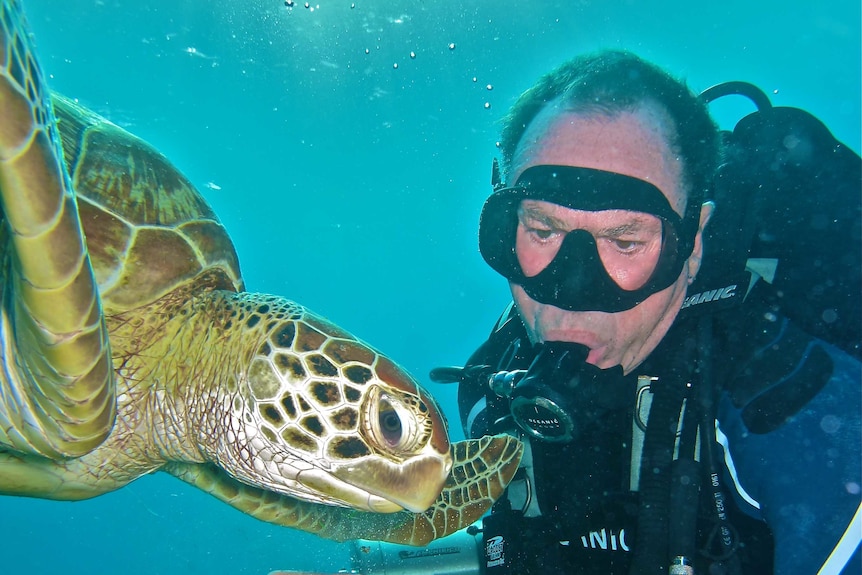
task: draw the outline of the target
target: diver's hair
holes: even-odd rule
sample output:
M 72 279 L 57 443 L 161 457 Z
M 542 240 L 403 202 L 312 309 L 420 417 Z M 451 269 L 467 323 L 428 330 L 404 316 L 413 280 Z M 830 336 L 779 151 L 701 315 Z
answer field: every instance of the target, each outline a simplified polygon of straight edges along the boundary
M 691 91 L 684 82 L 673 77 L 658 67 L 627 51 L 607 50 L 572 59 L 539 79 L 535 85 L 522 94 L 504 118 L 500 144 L 504 172 L 508 177 L 515 151 L 528 126 L 546 105 L 558 99 L 565 108 L 574 112 L 595 113 L 610 116 L 635 109 L 642 104 L 653 103 L 666 111 L 672 123 L 675 139 L 669 143 L 683 160 L 683 183 L 689 199 L 699 203 L 708 196 L 719 157 L 719 131 L 708 112 L 706 104 Z

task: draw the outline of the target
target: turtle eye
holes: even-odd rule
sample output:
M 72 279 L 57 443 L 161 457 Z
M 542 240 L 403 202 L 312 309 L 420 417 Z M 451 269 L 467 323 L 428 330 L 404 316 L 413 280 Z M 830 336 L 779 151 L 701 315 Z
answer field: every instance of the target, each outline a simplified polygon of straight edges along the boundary
M 377 443 L 385 450 L 394 453 L 406 453 L 414 451 L 418 447 L 417 424 L 415 414 L 398 398 L 388 393 L 381 393 L 374 399 L 368 421 L 371 433 Z
M 397 447 L 402 440 L 403 432 L 403 428 L 401 418 L 396 408 L 384 397 L 381 399 L 381 403 L 378 415 L 378 426 L 381 433 L 382 437 L 389 446 L 393 447 Z

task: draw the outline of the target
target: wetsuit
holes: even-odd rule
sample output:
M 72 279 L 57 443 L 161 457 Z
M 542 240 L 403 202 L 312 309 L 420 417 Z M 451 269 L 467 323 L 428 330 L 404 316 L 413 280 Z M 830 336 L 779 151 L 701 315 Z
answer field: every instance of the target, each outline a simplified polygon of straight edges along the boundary
M 860 573 L 860 522 L 862 375 L 859 361 L 834 347 L 806 335 L 782 319 L 750 308 L 717 317 L 708 328 L 712 361 L 707 384 L 716 387 L 713 415 L 716 479 L 728 496 L 720 505 L 729 522 L 718 521 L 710 475 L 706 474 L 690 527 L 697 530 L 696 573 L 723 573 L 734 561 L 745 574 Z M 485 565 L 487 574 L 629 573 L 643 520 L 638 485 L 644 485 L 636 428 L 645 420 L 638 382 L 652 379 L 655 383 L 681 377 L 703 382 L 703 378 L 684 364 L 703 352 L 695 320 L 677 322 L 651 356 L 629 376 L 619 378 L 593 407 L 574 417 L 583 424 L 577 438 L 568 444 L 532 440 L 523 468 L 485 523 Z M 468 437 L 515 428 L 508 417 L 508 405 L 480 380 L 462 382 L 459 392 L 461 415 Z M 494 370 L 526 369 L 533 356 L 518 316 L 512 315 L 471 358 L 467 366 L 488 365 Z M 679 505 L 669 508 L 670 524 L 680 512 Z M 730 545 L 722 548 L 719 540 L 730 531 Z

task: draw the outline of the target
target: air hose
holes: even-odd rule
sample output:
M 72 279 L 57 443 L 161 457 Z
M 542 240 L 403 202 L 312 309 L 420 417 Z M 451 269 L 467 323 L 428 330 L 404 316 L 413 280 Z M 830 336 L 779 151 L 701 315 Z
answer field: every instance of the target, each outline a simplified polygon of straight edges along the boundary
M 675 438 L 682 406 L 686 393 L 686 382 L 675 377 L 656 381 L 651 386 L 654 393 L 645 431 L 640 470 L 638 528 L 633 560 L 630 571 L 631 575 L 667 575 L 669 562 L 669 518 L 671 507 L 670 497 L 672 480 L 671 471 Z
M 717 444 L 715 435 L 716 409 L 718 390 L 713 383 L 712 344 L 713 323 L 711 315 L 707 314 L 698 319 L 698 336 L 700 351 L 700 375 L 701 385 L 697 395 L 703 416 L 701 420 L 702 453 L 705 460 L 707 473 L 706 482 L 710 496 L 711 506 L 715 514 L 715 526 L 709 536 L 706 547 L 699 552 L 711 560 L 723 564 L 725 575 L 739 575 L 742 571 L 736 551 L 738 546 L 738 534 L 729 520 L 727 513 L 728 506 L 722 484 L 721 472 L 718 466 L 715 452 Z M 719 552 L 715 554 L 709 550 L 717 536 Z

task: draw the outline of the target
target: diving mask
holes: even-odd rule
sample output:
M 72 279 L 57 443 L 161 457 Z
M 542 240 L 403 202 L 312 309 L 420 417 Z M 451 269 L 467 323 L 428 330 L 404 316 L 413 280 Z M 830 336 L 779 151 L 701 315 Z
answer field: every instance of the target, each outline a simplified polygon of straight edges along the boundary
M 495 190 L 486 201 L 480 218 L 479 246 L 484 259 L 494 270 L 521 287 L 534 301 L 572 311 L 599 311 L 613 313 L 633 308 L 651 295 L 669 287 L 678 277 L 686 260 L 691 254 L 698 222 L 700 206 L 691 201 L 684 220 L 674 211 L 665 195 L 654 185 L 644 180 L 616 173 L 581 167 L 550 165 L 539 165 L 526 169 L 511 188 L 494 181 Z M 517 244 L 525 226 L 523 205 L 539 201 L 586 212 L 627 212 L 634 221 L 654 221 L 656 249 L 647 257 L 618 258 L 613 263 L 597 244 L 607 239 L 584 229 L 561 230 L 564 236 L 546 266 L 530 276 L 524 271 L 518 257 Z M 636 278 L 634 285 L 625 285 L 619 278 Z

